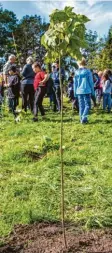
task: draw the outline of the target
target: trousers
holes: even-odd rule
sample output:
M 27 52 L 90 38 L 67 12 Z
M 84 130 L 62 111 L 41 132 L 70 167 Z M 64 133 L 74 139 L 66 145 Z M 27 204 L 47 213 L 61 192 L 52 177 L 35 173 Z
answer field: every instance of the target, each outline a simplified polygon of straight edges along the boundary
M 37 115 L 38 117 L 38 109 L 39 109 L 42 116 L 46 115 L 45 114 L 45 111 L 43 105 L 42 106 L 44 95 L 45 97 L 46 91 L 46 87 L 44 86 L 39 86 L 36 91 L 35 93 L 34 102 L 34 109 L 33 110 L 35 118 Z

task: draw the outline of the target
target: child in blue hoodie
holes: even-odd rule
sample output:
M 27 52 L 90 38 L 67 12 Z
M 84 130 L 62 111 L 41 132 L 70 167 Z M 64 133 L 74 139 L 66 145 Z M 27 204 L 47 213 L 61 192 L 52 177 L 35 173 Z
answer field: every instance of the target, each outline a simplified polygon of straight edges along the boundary
M 88 118 L 89 112 L 91 108 L 91 95 L 94 95 L 94 86 L 92 74 L 90 70 L 86 68 L 86 61 L 83 57 L 82 59 L 79 63 L 79 69 L 76 71 L 74 81 L 74 93 L 75 97 L 76 95 L 78 96 L 79 108 L 80 121 L 83 125 L 84 124 L 88 122 Z

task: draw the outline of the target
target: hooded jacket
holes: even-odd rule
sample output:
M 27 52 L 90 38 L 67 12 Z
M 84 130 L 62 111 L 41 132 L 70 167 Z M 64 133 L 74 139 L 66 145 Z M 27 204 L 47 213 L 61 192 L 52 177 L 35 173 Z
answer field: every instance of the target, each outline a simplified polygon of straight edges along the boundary
M 75 97 L 77 95 L 86 94 L 90 94 L 94 95 L 94 84 L 92 74 L 90 70 L 83 67 L 82 67 L 78 69 L 75 74 L 74 83 L 74 93 Z

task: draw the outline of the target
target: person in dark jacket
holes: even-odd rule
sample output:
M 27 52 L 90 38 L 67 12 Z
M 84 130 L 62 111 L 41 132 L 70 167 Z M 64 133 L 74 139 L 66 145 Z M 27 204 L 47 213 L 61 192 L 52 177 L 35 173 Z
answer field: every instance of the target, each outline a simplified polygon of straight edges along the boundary
M 59 72 L 59 63 L 60 62 L 56 61 L 54 71 L 52 73 L 52 78 L 54 83 L 55 97 L 56 95 L 57 106 L 59 113 L 61 110 L 61 92 L 60 87 Z M 64 82 L 65 77 L 65 73 L 64 69 L 61 69 L 61 73 L 62 83 Z
M 70 100 L 68 101 L 71 102 L 72 102 L 72 107 L 73 111 L 75 108 L 78 112 L 79 110 L 78 101 L 78 97 L 76 96 L 74 96 L 74 75 L 76 74 L 72 73 L 69 78 L 68 81 L 68 96 Z
M 27 112 L 28 102 L 30 107 L 30 108 L 33 113 L 34 94 L 34 88 L 33 86 L 35 74 L 32 68 L 33 61 L 32 57 L 28 57 L 26 61 L 27 64 L 25 65 L 21 74 L 22 74 L 23 78 L 21 82 L 21 86 L 22 102 L 22 107 L 25 111 L 26 112 Z
M 17 75 L 17 70 L 15 66 L 11 66 L 9 70 L 8 83 L 8 95 L 9 107 L 10 111 L 14 114 L 15 117 L 16 115 L 16 108 L 19 103 L 20 86 L 20 78 L 18 74 Z

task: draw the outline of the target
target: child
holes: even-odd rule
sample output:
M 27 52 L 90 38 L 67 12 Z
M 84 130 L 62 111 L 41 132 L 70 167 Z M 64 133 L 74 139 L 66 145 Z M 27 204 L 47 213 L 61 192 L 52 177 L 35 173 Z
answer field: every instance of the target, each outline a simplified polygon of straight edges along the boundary
M 85 58 L 81 58 L 83 59 L 79 62 L 79 69 L 76 71 L 74 81 L 74 95 L 78 95 L 79 109 L 80 120 L 81 124 L 87 124 L 88 122 L 88 117 L 91 107 L 91 94 L 94 95 L 94 85 L 91 71 L 90 70 L 86 68 L 86 62 Z
M 102 74 L 103 74 L 100 70 L 98 73 L 94 72 L 93 75 L 94 88 L 95 92 L 96 101 L 98 104 L 98 106 L 100 106 L 102 94 L 102 88 L 101 84 L 102 80 Z
M 33 120 L 34 122 L 38 121 L 38 107 L 40 111 L 42 116 L 46 115 L 45 114 L 45 111 L 43 105 L 42 106 L 43 99 L 46 93 L 46 82 L 42 82 L 47 79 L 46 74 L 43 70 L 42 72 L 41 65 L 37 62 L 35 62 L 32 67 L 34 72 L 36 73 L 36 75 L 34 81 L 35 98 L 34 99 L 34 116 Z
M 96 95 L 98 103 L 99 107 L 100 106 L 102 97 L 102 81 L 103 73 L 104 72 L 100 71 L 98 72 L 99 82 L 99 83 L 96 89 Z
M 73 78 L 71 75 L 68 80 L 68 96 L 70 100 L 70 103 L 72 101 L 74 97 L 73 86 Z
M 16 108 L 19 103 L 19 99 L 20 87 L 20 78 L 17 73 L 16 68 L 15 66 L 11 66 L 9 70 L 8 83 L 8 98 L 10 111 L 14 114 L 15 117 L 16 115 Z
M 71 103 L 72 101 L 72 107 L 73 111 L 75 109 L 78 111 L 79 110 L 78 105 L 78 100 L 77 96 L 74 96 L 74 74 L 70 76 L 68 80 L 69 84 L 68 82 L 68 96 L 70 100 Z
M 109 114 L 111 110 L 111 93 L 112 85 L 110 81 L 108 73 L 104 73 L 103 75 L 103 79 L 102 83 L 103 87 L 103 110 L 106 110 L 107 107 Z

